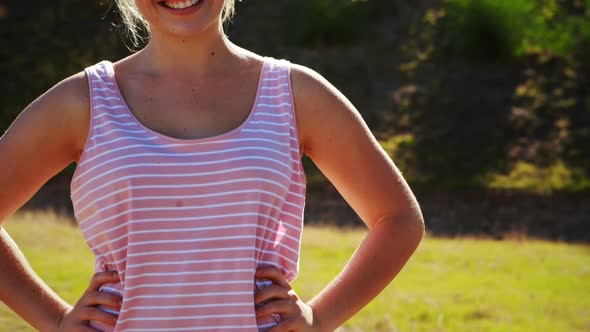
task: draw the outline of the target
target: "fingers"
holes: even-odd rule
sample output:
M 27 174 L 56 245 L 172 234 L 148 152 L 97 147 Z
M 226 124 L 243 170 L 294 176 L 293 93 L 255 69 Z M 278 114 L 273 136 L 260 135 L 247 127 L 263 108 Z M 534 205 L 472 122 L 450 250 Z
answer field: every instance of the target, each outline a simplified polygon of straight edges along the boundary
M 289 296 L 288 290 L 283 287 L 274 284 L 256 292 L 254 296 L 254 300 L 255 304 L 257 304 L 273 299 L 279 300 L 282 299 L 289 299 L 290 295 Z
M 283 274 L 277 267 L 271 266 L 265 266 L 257 269 L 255 276 L 256 279 L 267 279 L 272 280 L 273 284 L 257 291 L 254 296 L 254 300 L 256 305 L 255 311 L 257 317 L 267 316 L 273 314 L 279 314 L 281 317 L 281 322 L 269 331 L 274 332 L 286 331 L 284 332 L 294 331 L 297 326 L 301 325 L 302 310 L 299 305 L 301 303 L 299 298 L 288 282 Z
M 93 306 L 98 305 L 110 307 L 117 310 L 121 309 L 122 299 L 120 296 L 111 293 L 100 291 L 92 291 L 86 293 L 82 300 L 82 304 L 88 306 Z
M 116 324 L 118 317 L 115 315 L 104 311 L 96 307 L 85 307 L 80 309 L 79 315 L 79 319 L 83 321 L 95 321 L 103 323 L 109 326 L 113 326 Z
M 269 279 L 273 281 L 273 283 L 288 289 L 291 289 L 291 287 L 284 276 L 279 269 L 273 266 L 264 266 L 258 268 L 254 276 L 258 279 Z
M 114 271 L 96 272 L 91 279 L 88 287 L 82 296 L 73 308 L 66 313 L 60 321 L 58 328 L 59 331 L 98 331 L 89 325 L 90 322 L 95 322 L 103 324 L 107 326 L 115 326 L 118 318 L 116 314 L 120 310 L 122 303 L 122 299 L 119 295 L 98 290 L 104 285 L 110 283 L 116 283 L 120 282 L 118 274 Z M 114 313 L 110 314 L 111 309 Z
M 99 272 L 95 273 L 91 280 L 88 288 L 87 291 L 98 291 L 100 287 L 104 284 L 109 283 L 119 282 L 120 280 L 116 271 L 106 271 L 104 272 Z
M 269 315 L 276 313 L 277 314 L 281 314 L 281 317 L 292 316 L 292 314 L 297 312 L 298 306 L 290 299 L 284 299 L 282 300 L 278 300 L 267 303 L 260 307 L 256 308 L 256 316 L 261 317 Z
M 122 298 L 118 295 L 103 291 L 99 291 L 100 287 L 108 283 L 116 283 L 120 281 L 119 277 L 116 271 L 105 271 L 95 273 L 90 282 L 86 291 L 79 300 L 79 309 L 77 315 L 76 314 L 78 321 L 96 321 L 104 324 L 108 326 L 113 326 L 117 323 L 118 316 L 112 313 L 107 312 L 109 308 L 115 311 L 120 311 L 122 303 Z M 104 310 L 98 307 L 99 306 L 104 307 Z
M 299 327 L 298 321 L 294 319 L 288 319 L 281 321 L 278 325 L 267 331 L 270 332 L 290 332 L 298 330 L 297 327 Z

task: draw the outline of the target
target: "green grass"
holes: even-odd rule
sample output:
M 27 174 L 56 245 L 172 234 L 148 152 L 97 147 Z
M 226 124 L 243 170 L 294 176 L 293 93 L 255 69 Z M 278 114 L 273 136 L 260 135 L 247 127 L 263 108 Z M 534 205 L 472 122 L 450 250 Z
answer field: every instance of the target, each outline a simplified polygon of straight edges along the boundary
M 521 241 L 513 240 L 498 241 L 470 238 L 446 239 L 427 236 L 407 265 L 388 287 L 370 304 L 347 323 L 340 331 L 590 331 L 590 246 L 530 240 Z M 93 258 L 82 238 L 79 230 L 49 214 L 17 214 L 5 224 L 7 230 L 19 245 L 37 272 L 62 296 L 73 303 L 83 291 L 92 273 Z M 302 245 L 301 272 L 292 286 L 302 298 L 308 299 L 322 289 L 340 270 L 364 236 L 365 231 L 306 226 Z M 0 331 L 30 331 L 31 329 L 5 307 L 0 304 Z

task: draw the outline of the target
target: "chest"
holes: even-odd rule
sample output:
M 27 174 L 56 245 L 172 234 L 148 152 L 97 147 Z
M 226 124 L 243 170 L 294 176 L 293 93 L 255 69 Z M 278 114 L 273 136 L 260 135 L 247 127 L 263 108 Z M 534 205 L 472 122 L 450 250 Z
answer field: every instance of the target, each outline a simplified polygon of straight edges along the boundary
M 215 136 L 228 132 L 237 127 L 245 121 L 253 108 L 258 88 L 258 75 L 254 72 L 243 73 L 230 78 L 218 77 L 214 79 L 162 78 L 155 78 L 144 75 L 132 75 L 122 72 L 118 74 L 117 82 L 121 95 L 130 110 L 143 125 L 166 136 L 183 139 L 195 139 Z

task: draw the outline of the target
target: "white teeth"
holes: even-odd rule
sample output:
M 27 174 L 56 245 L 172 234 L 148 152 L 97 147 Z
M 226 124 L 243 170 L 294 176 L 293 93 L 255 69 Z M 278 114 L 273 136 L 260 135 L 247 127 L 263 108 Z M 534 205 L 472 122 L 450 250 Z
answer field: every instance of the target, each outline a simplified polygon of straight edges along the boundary
M 182 9 L 190 7 L 194 5 L 200 1 L 201 0 L 186 0 L 183 2 L 169 2 L 167 1 L 165 2 L 166 6 L 176 9 Z

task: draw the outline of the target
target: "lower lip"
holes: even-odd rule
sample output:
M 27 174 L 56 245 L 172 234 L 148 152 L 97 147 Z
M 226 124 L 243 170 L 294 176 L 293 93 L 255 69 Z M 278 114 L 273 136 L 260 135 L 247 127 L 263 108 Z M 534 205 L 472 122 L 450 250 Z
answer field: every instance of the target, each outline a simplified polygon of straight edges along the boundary
M 161 5 L 161 7 L 169 12 L 169 13 L 180 16 L 189 15 L 197 11 L 205 0 L 198 0 L 200 1 L 190 7 L 181 9 L 177 9 L 166 7 L 165 5 Z

